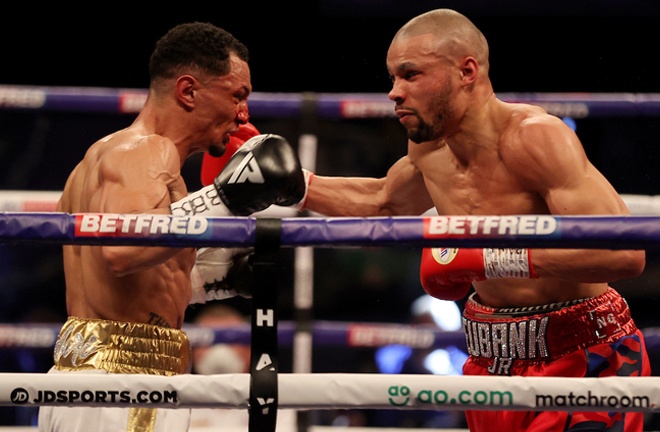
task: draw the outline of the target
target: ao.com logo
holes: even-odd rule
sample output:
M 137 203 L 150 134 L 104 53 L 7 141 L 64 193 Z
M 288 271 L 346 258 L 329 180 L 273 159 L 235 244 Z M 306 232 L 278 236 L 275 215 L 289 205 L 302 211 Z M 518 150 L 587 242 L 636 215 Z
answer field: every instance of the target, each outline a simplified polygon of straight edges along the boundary
M 27 390 L 19 387 L 20 388 L 15 388 L 11 393 L 10 397 L 12 403 L 21 405 L 27 403 L 29 399 L 29 394 Z
M 428 389 L 426 390 L 422 390 L 415 395 L 413 395 L 414 398 L 414 402 L 419 402 L 425 404 L 453 404 L 460 403 L 455 398 L 451 398 L 445 390 L 432 390 Z M 409 387 L 404 385 L 405 386 L 392 386 L 388 388 L 389 402 L 392 406 L 401 407 L 411 405 L 411 391 Z
M 452 405 L 469 405 L 473 404 L 480 405 L 492 405 L 509 406 L 514 405 L 514 399 L 511 391 L 484 390 L 461 390 L 453 394 L 441 389 L 423 389 L 414 394 L 408 386 L 403 385 L 401 386 L 389 386 L 388 391 L 389 396 L 388 400 L 391 405 L 397 407 L 410 406 L 418 403 L 425 404 Z
M 391 386 L 388 390 L 389 395 L 391 396 L 389 399 L 390 404 L 394 406 L 405 406 L 409 404 L 410 400 L 410 391 L 409 387 L 405 386 Z M 398 400 L 394 400 L 393 397 L 397 399 Z

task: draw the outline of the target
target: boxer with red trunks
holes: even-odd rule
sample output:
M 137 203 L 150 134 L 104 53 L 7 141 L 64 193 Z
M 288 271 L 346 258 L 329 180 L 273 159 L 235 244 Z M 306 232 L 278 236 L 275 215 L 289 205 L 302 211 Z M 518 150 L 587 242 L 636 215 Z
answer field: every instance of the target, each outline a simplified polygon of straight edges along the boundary
M 630 215 L 617 191 L 589 160 L 576 133 L 559 118 L 534 105 L 501 101 L 495 94 L 489 76 L 489 46 L 483 34 L 467 17 L 450 9 L 436 9 L 412 18 L 395 35 L 388 50 L 386 64 L 393 83 L 389 95 L 400 123 L 407 129 L 408 143 L 407 154 L 393 164 L 383 178 L 372 178 L 306 175 L 305 208 L 329 216 L 368 216 L 421 215 L 432 209 L 441 215 Z M 643 337 L 632 320 L 627 303 L 610 287 L 613 281 L 639 276 L 645 265 L 645 250 L 424 248 L 419 273 L 423 289 L 430 295 L 447 300 L 463 299 L 474 289 L 463 314 L 470 354 L 463 373 L 473 375 L 585 376 L 649 376 L 650 370 Z M 641 432 L 644 414 L 600 412 L 576 413 L 478 410 L 466 413 L 470 432 L 515 431 L 566 431 L 573 430 Z
M 567 377 L 648 376 L 651 372 L 642 334 L 632 319 L 626 301 L 610 287 L 605 293 L 595 297 L 534 307 L 508 308 L 494 308 L 482 305 L 474 292 L 466 303 L 463 320 L 469 357 L 463 369 L 465 375 L 563 376 Z M 584 430 L 609 431 L 614 430 L 643 431 L 644 414 L 639 412 L 616 413 L 574 412 L 466 411 L 467 419 L 472 430 L 497 432 L 520 431 L 559 431 Z

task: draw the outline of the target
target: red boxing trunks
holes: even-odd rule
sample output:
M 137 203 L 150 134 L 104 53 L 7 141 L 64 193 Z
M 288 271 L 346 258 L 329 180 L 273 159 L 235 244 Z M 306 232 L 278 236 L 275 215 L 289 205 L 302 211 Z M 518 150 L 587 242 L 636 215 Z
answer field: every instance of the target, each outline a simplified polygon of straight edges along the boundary
M 464 375 L 560 376 L 565 377 L 645 376 L 652 374 L 643 336 L 632 319 L 627 303 L 616 290 L 609 288 L 607 292 L 597 297 L 535 307 L 517 308 L 493 308 L 482 305 L 475 293 L 468 299 L 462 316 L 469 357 L 463 368 Z M 546 432 L 579 430 L 641 432 L 643 428 L 643 412 L 576 412 L 466 411 L 468 426 L 472 432 L 484 431 L 493 432 L 531 431 Z

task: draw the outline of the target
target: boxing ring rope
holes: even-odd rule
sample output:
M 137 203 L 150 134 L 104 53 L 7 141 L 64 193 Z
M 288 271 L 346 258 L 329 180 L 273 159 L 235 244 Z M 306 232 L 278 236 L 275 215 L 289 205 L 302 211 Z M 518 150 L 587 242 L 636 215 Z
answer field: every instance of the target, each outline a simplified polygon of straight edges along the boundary
M 172 247 L 226 247 L 255 246 L 260 225 L 276 223 L 281 231 L 280 246 L 285 247 L 308 246 L 320 247 L 393 246 L 428 247 L 497 247 L 627 249 L 645 249 L 658 247 L 660 239 L 660 216 L 565 216 L 543 215 L 389 217 L 339 217 L 331 218 L 309 217 L 283 218 L 177 216 L 170 215 L 142 214 L 30 212 L 0 212 L 0 241 L 36 241 L 61 244 L 106 245 L 130 245 L 143 244 Z
M 465 346 L 465 337 L 463 331 L 443 331 L 432 325 L 412 325 L 389 323 L 375 323 L 328 321 L 318 320 L 310 325 L 316 346 L 377 347 L 393 344 L 400 344 L 415 348 L 445 347 L 449 345 Z M 27 323 L 29 324 L 0 324 L 0 348 L 53 348 L 62 324 Z M 183 329 L 186 333 L 193 347 L 209 346 L 220 343 L 233 344 L 249 344 L 251 339 L 250 325 L 246 324 L 227 326 L 216 328 L 191 324 L 184 324 Z M 296 322 L 285 321 L 278 324 L 278 338 L 281 346 L 293 346 L 296 332 Z M 652 334 L 648 334 L 651 339 L 659 339 Z M 647 347 L 652 344 L 647 341 Z
M 303 410 L 354 409 L 435 410 L 482 410 L 581 411 L 660 412 L 660 377 L 616 377 L 592 378 L 411 375 L 332 373 L 294 374 L 280 373 L 279 377 L 279 408 Z M 104 374 L 90 373 L 66 374 L 2 373 L 0 383 L 0 406 L 101 406 L 108 407 L 147 406 L 151 408 L 209 408 L 248 409 L 248 386 L 251 374 L 177 375 L 169 377 L 143 374 Z
M 123 114 L 135 114 L 140 110 L 147 96 L 147 89 L 80 87 L 64 87 L 0 85 L 0 109 L 15 109 L 41 111 L 46 110 L 66 112 L 89 112 Z M 299 118 L 311 112 L 322 118 L 365 118 L 394 117 L 393 105 L 385 93 L 311 93 L 299 94 L 255 92 L 250 95 L 250 113 L 252 117 L 289 118 Z M 550 113 L 562 117 L 582 118 L 591 117 L 606 117 L 657 116 L 660 111 L 660 94 L 652 93 L 497 93 L 500 99 L 511 102 L 527 102 L 541 106 Z
M 278 374 L 278 407 L 303 410 L 320 409 L 432 409 L 453 410 L 476 409 L 552 410 L 637 410 L 648 412 L 660 411 L 660 378 L 610 378 L 490 377 L 366 374 L 297 374 Z M 486 247 L 535 245 L 545 247 L 647 248 L 655 246 L 660 238 L 660 218 L 648 216 L 608 217 L 565 217 L 542 215 L 472 217 L 452 216 L 357 218 L 299 218 L 267 219 L 269 229 L 278 221 L 281 247 L 306 245 L 338 247 L 364 245 L 432 246 L 441 243 L 449 246 Z M 0 374 L 0 405 L 79 404 L 90 406 L 107 405 L 147 404 L 153 407 L 209 407 L 246 408 L 249 374 L 200 376 L 188 375 L 169 377 L 130 375 L 88 375 L 24 374 Z M 218 218 L 182 217 L 167 215 L 129 215 L 3 212 L 0 216 L 0 241 L 17 240 L 74 244 L 139 244 L 176 246 L 229 246 L 253 244 L 259 229 L 265 227 L 257 217 Z
M 480 378 L 478 383 L 470 377 L 334 374 L 300 374 L 307 366 L 303 365 L 295 374 L 279 374 L 279 407 L 305 410 L 373 408 L 462 410 L 467 409 L 501 409 L 502 404 L 492 404 L 488 396 L 511 397 L 513 402 L 507 409 L 579 411 L 599 410 L 655 412 L 660 403 L 656 378 L 633 379 L 619 377 L 602 379 L 494 377 L 503 381 Z M 641 216 L 660 215 L 660 197 L 643 195 L 621 195 L 634 216 L 596 218 L 552 217 L 531 222 L 521 216 L 497 217 L 481 221 L 435 217 L 354 219 L 282 218 L 282 246 L 310 252 L 315 247 L 387 246 L 391 245 L 465 247 L 585 247 L 618 249 L 654 247 L 659 237 L 658 218 Z M 54 214 L 60 191 L 1 191 L 0 196 L 0 241 L 10 242 L 22 237 L 25 241 L 86 244 L 135 244 L 140 241 L 173 246 L 234 246 L 255 244 L 254 234 L 260 228 L 257 218 L 229 220 L 209 220 L 208 226 L 198 219 L 178 220 L 128 220 L 122 218 L 100 220 L 97 232 L 80 230 L 83 215 Z M 158 395 L 176 393 L 178 406 L 201 406 L 245 408 L 248 400 L 248 373 L 234 376 L 180 376 L 167 378 L 167 382 L 152 381 L 153 376 L 104 376 L 86 376 L 77 391 L 80 396 L 95 389 L 132 392 L 137 386 Z M 0 86 L 0 109 L 36 111 L 93 112 L 116 114 L 137 114 L 146 97 L 146 90 L 66 87 Z M 391 103 L 384 94 L 286 94 L 257 92 L 250 95 L 250 113 L 253 118 L 294 118 L 309 117 L 350 119 L 395 117 Z M 498 95 L 502 100 L 535 103 L 556 116 L 573 118 L 604 117 L 657 116 L 660 111 L 660 94 L 503 93 Z M 51 379 L 53 375 L 21 374 L 0 374 L 0 405 L 39 404 L 33 395 L 40 391 L 71 390 L 69 374 L 62 383 Z M 328 329 L 318 322 L 311 333 L 323 343 L 332 330 L 346 338 L 347 329 Z M 464 338 L 462 334 L 435 334 L 434 345 Z M 281 322 L 284 344 L 295 334 L 295 325 Z M 274 213 L 265 212 L 263 216 L 297 216 L 284 209 Z M 483 397 L 464 404 L 459 394 Z M 302 294 L 301 304 L 311 310 L 308 292 Z M 438 224 L 449 226 L 448 232 L 437 234 Z M 53 329 L 42 329 L 44 340 L 52 335 Z M 475 227 L 476 233 L 460 232 L 462 227 Z M 656 332 L 651 329 L 647 343 L 651 346 Z M 314 135 L 306 134 L 299 139 L 315 141 Z M 26 224 L 15 222 L 26 218 L 34 221 Z M 28 389 L 28 393 L 14 392 L 18 388 Z M 74 404 L 100 403 L 80 400 Z M 218 233 L 229 233 L 229 237 L 218 237 Z M 2 330 L 0 326 L 0 347 L 3 343 Z M 143 403 L 136 400 L 128 403 L 138 405 Z M 433 224 L 436 231 L 426 229 Z
M 415 349 L 443 348 L 449 346 L 465 349 L 465 335 L 463 331 L 447 331 L 439 329 L 434 325 L 417 324 L 413 325 L 389 323 L 331 321 L 317 320 L 310 324 L 309 330 L 317 347 L 331 346 L 353 348 L 372 348 L 390 345 L 402 345 Z M 52 349 L 55 343 L 62 324 L 26 323 L 28 324 L 0 324 L 0 349 L 19 348 Z M 218 344 L 249 344 L 251 340 L 250 326 L 246 324 L 215 328 L 184 323 L 183 329 L 188 336 L 192 347 L 203 347 Z M 294 347 L 297 331 L 297 322 L 283 321 L 278 324 L 278 339 L 281 347 Z M 648 352 L 660 351 L 660 327 L 650 327 L 642 330 Z
M 90 112 L 131 115 L 138 113 L 147 97 L 147 89 L 80 87 L 63 87 L 0 85 L 0 109 L 33 111 Z M 395 118 L 393 105 L 385 93 L 311 93 L 299 94 L 254 92 L 250 97 L 250 113 L 252 118 L 321 118 L 338 119 Z M 660 115 L 660 94 L 652 93 L 501 93 L 497 96 L 508 102 L 524 102 L 539 105 L 553 115 L 572 118 L 656 116 Z M 54 204 L 59 197 L 60 191 L 3 191 L 0 195 L 0 211 L 54 211 Z M 660 196 L 624 194 L 623 198 L 634 215 L 660 215 Z M 312 133 L 305 133 L 300 136 L 299 146 L 302 153 L 311 151 L 311 154 L 301 154 L 301 159 L 305 168 L 314 170 L 316 138 Z

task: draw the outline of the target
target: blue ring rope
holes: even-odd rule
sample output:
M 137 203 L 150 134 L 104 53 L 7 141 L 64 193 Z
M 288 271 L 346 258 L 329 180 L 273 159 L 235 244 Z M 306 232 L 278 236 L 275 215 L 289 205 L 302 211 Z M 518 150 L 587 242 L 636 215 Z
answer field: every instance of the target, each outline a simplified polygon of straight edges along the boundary
M 563 216 L 541 215 L 510 215 L 506 216 L 439 216 L 417 217 L 339 217 L 331 218 L 309 217 L 282 218 L 281 247 L 307 246 L 326 247 L 380 246 L 447 247 L 527 247 L 550 248 L 637 249 L 654 248 L 660 240 L 660 216 Z M 86 213 L 82 214 L 26 212 L 0 212 L 0 241 L 33 241 L 65 244 L 112 245 L 146 245 L 178 247 L 234 246 L 254 246 L 257 217 L 189 217 L 147 214 L 132 215 Z

